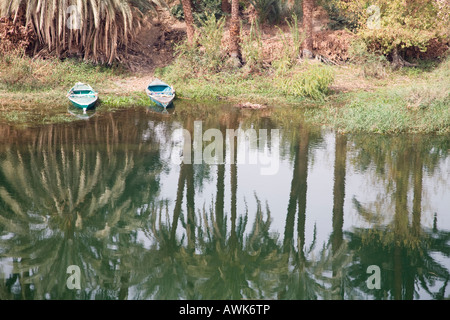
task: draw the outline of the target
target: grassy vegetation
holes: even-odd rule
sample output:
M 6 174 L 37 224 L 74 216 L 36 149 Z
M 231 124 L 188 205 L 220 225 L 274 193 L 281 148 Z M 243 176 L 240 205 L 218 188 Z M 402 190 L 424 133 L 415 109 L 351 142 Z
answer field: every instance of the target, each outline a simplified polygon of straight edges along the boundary
M 356 44 L 353 49 L 351 62 L 345 66 L 348 78 L 342 79 L 343 67 L 325 65 L 316 61 L 299 61 L 289 44 L 290 38 L 283 36 L 284 49 L 269 67 L 262 62 L 262 48 L 258 25 L 253 25 L 250 35 L 243 35 L 243 58 L 247 63 L 240 69 L 228 62 L 223 48 L 218 45 L 222 32 L 223 20 L 217 20 L 212 16 L 202 24 L 198 37 L 202 47 L 193 47 L 183 43 L 178 46 L 176 60 L 169 66 L 156 70 L 155 75 L 176 87 L 178 98 L 197 100 L 244 102 L 258 103 L 273 107 L 272 116 L 277 119 L 286 118 L 290 121 L 306 121 L 312 124 L 332 127 L 342 132 L 396 133 L 404 132 L 435 133 L 446 134 L 450 132 L 450 58 L 442 62 L 419 62 L 418 67 L 392 70 L 385 59 L 368 52 L 364 46 Z M 100 94 L 100 100 L 96 110 L 100 112 L 108 112 L 121 108 L 133 106 L 148 106 L 150 102 L 141 88 L 137 88 L 130 92 L 123 92 L 116 83 L 117 79 L 126 80 L 129 75 L 118 66 L 106 67 L 72 60 L 46 59 L 35 59 L 11 54 L 0 56 L 0 121 L 15 124 L 64 122 L 78 119 L 67 113 L 68 102 L 65 96 L 68 89 L 80 79 L 91 84 Z M 351 90 L 331 90 L 333 85 L 351 87 L 350 82 L 358 83 L 362 81 L 371 84 L 366 88 L 358 88 Z M 295 16 L 289 25 L 295 38 L 300 42 L 301 35 L 295 32 L 297 22 Z
M 399 133 L 406 132 L 450 134 L 450 58 L 442 62 L 418 61 L 415 68 L 392 69 L 385 57 L 368 51 L 367 46 L 360 42 L 355 42 L 350 53 L 351 61 L 345 66 L 350 77 L 349 82 L 367 82 L 367 88 L 333 91 L 329 89 L 343 69 L 337 66 L 329 66 L 313 61 L 299 61 L 292 51 L 289 38 L 283 36 L 284 46 L 280 56 L 273 60 L 270 68 L 264 68 L 259 61 L 261 46 L 257 26 L 253 26 L 249 36 L 243 39 L 243 49 L 244 60 L 252 62 L 242 68 L 234 68 L 220 59 L 208 59 L 208 55 L 216 57 L 221 56 L 220 46 L 215 47 L 217 52 L 204 51 L 184 45 L 179 47 L 177 60 L 170 66 L 157 70 L 156 74 L 174 85 L 177 89 L 178 96 L 191 99 L 212 100 L 226 99 L 234 101 L 249 101 L 283 108 L 282 113 L 276 107 L 272 116 L 279 118 L 282 114 L 291 119 L 301 117 L 310 124 L 332 127 L 342 132 Z M 199 35 L 203 42 L 208 41 L 217 42 L 212 31 L 218 30 L 211 22 Z M 301 35 L 295 32 L 296 22 L 295 16 L 290 25 L 292 34 L 300 40 Z M 341 86 L 352 87 L 341 79 Z
M 389 84 L 371 92 L 359 91 L 339 95 L 340 104 L 331 100 L 329 105 L 319 108 L 311 108 L 305 111 L 305 118 L 312 123 L 331 126 L 343 132 L 398 133 L 402 132 L 421 133 L 434 133 L 445 134 L 450 133 L 450 58 L 431 71 L 416 71 L 408 76 L 406 83 L 395 85 Z M 404 74 L 403 70 L 400 74 Z
M 23 55 L 13 53 L 0 56 L 0 122 L 25 125 L 30 124 L 41 124 L 73 121 L 78 119 L 70 115 L 67 111 L 69 104 L 65 94 L 78 81 L 86 82 L 92 85 L 95 90 L 99 91 L 100 95 L 97 111 L 109 111 L 133 105 L 148 105 L 148 99 L 143 92 L 122 93 L 114 89 L 113 80 L 126 78 L 129 74 L 119 66 L 107 67 L 79 61 L 75 59 L 33 59 Z

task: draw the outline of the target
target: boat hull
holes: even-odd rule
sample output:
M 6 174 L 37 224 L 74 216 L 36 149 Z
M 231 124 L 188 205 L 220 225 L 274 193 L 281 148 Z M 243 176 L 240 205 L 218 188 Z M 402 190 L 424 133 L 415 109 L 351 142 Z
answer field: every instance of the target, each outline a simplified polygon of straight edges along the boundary
M 87 110 L 92 109 L 95 105 L 97 101 L 97 97 L 89 99 L 88 101 L 79 101 L 81 100 L 77 97 L 75 97 L 73 98 L 69 97 L 70 102 L 71 100 L 72 105 L 78 108 Z
M 172 104 L 175 97 L 175 91 L 172 87 L 156 78 L 153 82 L 148 85 L 146 92 L 151 101 L 157 105 L 164 108 L 168 107 Z
M 149 94 L 148 95 L 150 99 L 150 100 L 159 106 L 163 107 L 164 108 L 168 107 L 172 104 L 174 97 L 175 96 L 169 97 L 158 97 L 157 95 Z
M 69 91 L 67 96 L 70 101 L 74 107 L 82 109 L 85 111 L 94 107 L 98 99 L 98 93 L 95 91 L 88 85 L 79 82 Z

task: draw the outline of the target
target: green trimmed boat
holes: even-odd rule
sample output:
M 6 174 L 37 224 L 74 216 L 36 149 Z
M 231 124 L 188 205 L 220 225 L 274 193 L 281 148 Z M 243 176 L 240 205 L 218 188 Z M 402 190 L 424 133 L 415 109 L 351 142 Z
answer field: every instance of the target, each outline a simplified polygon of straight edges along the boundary
M 175 97 L 175 91 L 172 86 L 170 86 L 159 79 L 155 79 L 146 87 L 146 92 L 149 98 L 155 103 L 160 106 L 164 108 L 168 107 L 172 102 Z
M 74 106 L 78 108 L 83 109 L 83 113 L 86 113 L 86 110 L 93 108 L 98 99 L 98 92 L 94 91 L 90 85 L 79 82 L 77 82 L 69 91 L 67 95 L 68 98 Z

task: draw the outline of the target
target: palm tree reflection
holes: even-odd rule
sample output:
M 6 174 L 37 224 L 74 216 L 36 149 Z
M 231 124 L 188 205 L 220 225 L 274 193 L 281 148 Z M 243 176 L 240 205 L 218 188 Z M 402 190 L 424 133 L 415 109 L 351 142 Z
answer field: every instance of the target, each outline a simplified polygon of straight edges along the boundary
M 0 263 L 10 269 L 0 269 L 0 299 L 278 299 L 414 299 L 426 291 L 434 299 L 444 298 L 450 272 L 435 256 L 435 251 L 448 258 L 450 233 L 439 229 L 439 219 L 431 229 L 424 225 L 424 171 L 432 172 L 449 146 L 443 141 L 425 141 L 418 137 L 407 139 L 335 136 L 333 200 L 330 212 L 332 231 L 323 245 L 317 242 L 316 227 L 311 232 L 313 240 L 307 244 L 308 169 L 311 165 L 311 154 L 322 134 L 304 125 L 285 126 L 285 143 L 291 148 L 293 156 L 289 198 L 282 214 L 284 225 L 282 230 L 271 230 L 273 219 L 280 218 L 255 193 L 255 212 L 239 207 L 239 176 L 241 169 L 235 164 L 184 164 L 173 166 L 162 156 L 168 147 L 173 121 L 168 118 L 152 121 L 138 112 L 128 111 L 76 125 L 49 126 L 25 131 L 23 136 L 9 132 L 15 138 L 0 146 Z M 344 229 L 345 201 L 349 196 L 346 187 L 348 164 L 361 168 L 366 177 L 380 177 L 386 191 L 372 207 L 353 197 L 353 207 L 370 227 Z M 204 127 L 217 127 L 224 133 L 226 128 L 236 128 L 246 123 L 239 113 L 220 113 L 209 111 Z M 382 289 L 377 291 L 367 289 L 367 269 L 370 264 L 382 267 Z M 68 290 L 66 286 L 68 265 L 81 266 L 82 290 Z M 176 185 L 169 186 L 173 197 L 160 194 L 162 174 L 175 174 Z M 183 127 L 192 132 L 192 124 L 198 115 L 181 110 Z M 198 203 L 205 185 L 213 186 L 211 203 Z M 266 127 L 277 126 L 268 120 L 256 124 Z M 357 155 L 350 159 L 348 152 L 352 143 Z M 384 212 L 378 208 L 393 208 Z
M 86 297 L 98 293 L 97 286 L 116 286 L 114 276 L 109 272 L 121 259 L 109 254 L 110 246 L 117 246 L 119 235 L 123 229 L 131 228 L 136 224 L 133 214 L 141 203 L 140 196 L 151 200 L 158 188 L 158 182 L 155 177 L 160 167 L 151 163 L 158 159 L 156 149 L 150 144 L 127 148 L 129 141 L 137 141 L 141 130 L 136 127 L 128 127 L 129 119 L 111 118 L 87 123 L 83 127 L 51 126 L 38 128 L 28 141 L 9 144 L 2 153 L 0 176 L 2 183 L 0 187 L 0 225 L 8 237 L 1 239 L 3 256 L 17 257 L 12 264 L 14 276 L 7 282 L 8 292 L 14 292 L 9 285 L 19 279 L 34 289 L 30 291 L 23 287 L 22 298 L 30 299 Z M 80 294 L 66 289 L 66 269 L 70 264 L 82 267 L 82 286 L 87 289 Z M 153 167 L 143 175 L 141 171 Z M 136 194 L 129 190 L 140 190 Z
M 369 228 L 355 228 L 352 232 L 347 232 L 350 242 L 350 248 L 357 253 L 351 271 L 354 276 L 353 286 L 368 295 L 372 295 L 377 299 L 412 299 L 421 297 L 419 291 L 420 287 L 433 298 L 442 298 L 450 276 L 449 270 L 434 258 L 434 252 L 440 252 L 444 255 L 448 255 L 450 232 L 423 227 L 421 221 L 422 211 L 423 177 L 424 165 L 430 171 L 434 170 L 436 162 L 436 153 L 443 149 L 436 148 L 417 137 L 410 138 L 401 137 L 390 139 L 390 144 L 387 149 L 383 140 L 375 140 L 365 141 L 362 147 L 368 150 L 376 150 L 376 157 L 372 158 L 377 168 L 381 168 L 385 163 L 385 169 L 379 171 L 392 177 L 393 186 L 388 184 L 388 194 L 393 189 L 393 218 L 385 225 L 384 221 L 389 215 L 364 205 L 355 198 L 353 200 L 354 206 L 361 217 L 373 225 Z M 381 290 L 374 291 L 367 288 L 365 284 L 366 277 L 365 269 L 369 265 L 377 265 L 381 267 L 383 273 Z M 408 193 L 412 188 L 412 207 L 408 203 Z M 441 287 L 430 289 L 437 281 L 442 283 Z M 375 208 L 382 207 L 375 203 Z M 381 201 L 389 200 L 383 197 Z

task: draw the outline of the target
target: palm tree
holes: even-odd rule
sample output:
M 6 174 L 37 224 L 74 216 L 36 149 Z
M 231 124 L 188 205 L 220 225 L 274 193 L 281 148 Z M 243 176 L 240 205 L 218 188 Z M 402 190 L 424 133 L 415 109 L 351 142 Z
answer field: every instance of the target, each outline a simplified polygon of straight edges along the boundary
M 315 8 L 314 0 L 303 0 L 303 28 L 306 34 L 305 43 L 303 50 L 303 56 L 306 58 L 311 58 L 313 55 L 313 23 L 312 25 L 314 6 Z
M 239 0 L 232 0 L 231 7 L 231 17 L 229 30 L 230 34 L 229 47 L 229 54 L 232 60 L 232 63 L 236 66 L 242 66 L 242 57 L 241 52 L 239 34 L 240 36 L 240 29 L 239 6 Z
M 194 20 L 192 12 L 192 5 L 191 0 L 181 0 L 182 5 L 184 14 L 184 18 L 186 25 L 187 39 L 188 43 L 192 45 L 194 42 L 195 31 L 194 28 Z
M 35 51 L 43 47 L 59 56 L 76 53 L 83 56 L 87 60 L 111 64 L 114 60 L 119 58 L 118 49 L 125 48 L 141 26 L 143 13 L 149 8 L 153 8 L 163 0 L 146 1 L 142 0 L 107 0 L 101 1 L 95 0 L 83 1 L 71 0 L 53 1 L 31 0 L 1 0 L 0 5 L 0 16 L 14 17 L 15 21 L 19 16 L 25 16 L 26 24 L 31 25 L 36 36 Z

